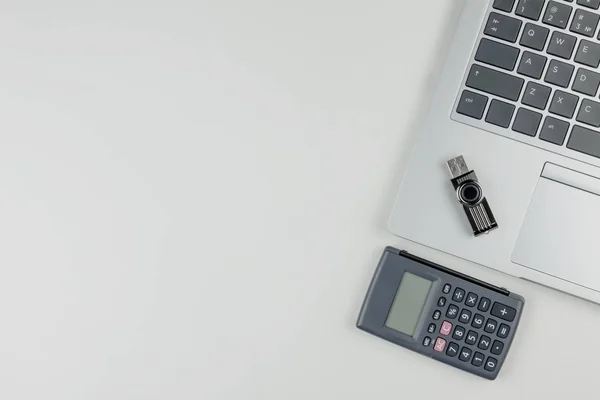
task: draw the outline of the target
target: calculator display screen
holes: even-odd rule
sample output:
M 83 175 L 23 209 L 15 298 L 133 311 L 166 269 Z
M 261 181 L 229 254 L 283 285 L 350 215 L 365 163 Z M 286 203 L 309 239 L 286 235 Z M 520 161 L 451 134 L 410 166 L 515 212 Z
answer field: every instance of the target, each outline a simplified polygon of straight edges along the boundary
M 402 278 L 386 321 L 385 325 L 390 328 L 410 336 L 413 336 L 433 282 L 429 280 L 415 275 L 405 271 Z

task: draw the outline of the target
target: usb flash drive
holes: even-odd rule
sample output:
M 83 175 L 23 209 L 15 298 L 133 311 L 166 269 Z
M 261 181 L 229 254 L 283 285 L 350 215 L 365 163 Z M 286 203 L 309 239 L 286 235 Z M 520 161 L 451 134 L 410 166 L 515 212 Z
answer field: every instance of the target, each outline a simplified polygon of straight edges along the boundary
M 459 202 L 462 204 L 475 236 L 488 233 L 492 230 L 498 227 L 497 223 L 486 198 L 483 193 L 483 190 L 474 171 L 469 170 L 462 155 L 446 162 L 452 177 L 451 181 L 457 195 Z

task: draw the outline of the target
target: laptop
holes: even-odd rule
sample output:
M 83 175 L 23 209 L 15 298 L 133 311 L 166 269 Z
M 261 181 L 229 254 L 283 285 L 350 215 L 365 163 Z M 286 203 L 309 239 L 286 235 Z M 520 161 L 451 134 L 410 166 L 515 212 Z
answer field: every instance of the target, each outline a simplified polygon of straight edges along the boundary
M 600 41 L 600 0 L 465 0 L 427 116 L 422 120 L 419 135 L 389 221 L 389 228 L 394 234 L 473 262 L 577 296 L 600 303 Z M 476 238 L 451 183 L 447 161 L 462 155 L 469 168 L 475 170 L 499 228 Z

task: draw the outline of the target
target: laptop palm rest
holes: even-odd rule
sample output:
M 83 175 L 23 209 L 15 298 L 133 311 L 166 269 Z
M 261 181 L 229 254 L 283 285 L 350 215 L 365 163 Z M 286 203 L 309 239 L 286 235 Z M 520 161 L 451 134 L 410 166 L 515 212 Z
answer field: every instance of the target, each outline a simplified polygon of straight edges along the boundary
M 547 163 L 540 178 L 517 242 L 512 255 L 512 262 L 600 292 L 600 179 Z

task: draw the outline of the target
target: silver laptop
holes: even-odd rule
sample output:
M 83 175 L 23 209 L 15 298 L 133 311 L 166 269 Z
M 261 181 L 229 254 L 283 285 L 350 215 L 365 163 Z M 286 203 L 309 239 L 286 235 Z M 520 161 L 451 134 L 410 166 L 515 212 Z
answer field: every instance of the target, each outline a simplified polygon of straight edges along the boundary
M 466 0 L 449 49 L 429 113 L 424 120 L 389 222 L 389 229 L 399 236 L 489 267 L 600 303 L 600 68 L 600 0 Z M 469 167 L 475 171 L 499 226 L 487 235 L 475 237 L 464 211 L 456 198 L 446 163 L 457 156 L 463 156 Z

